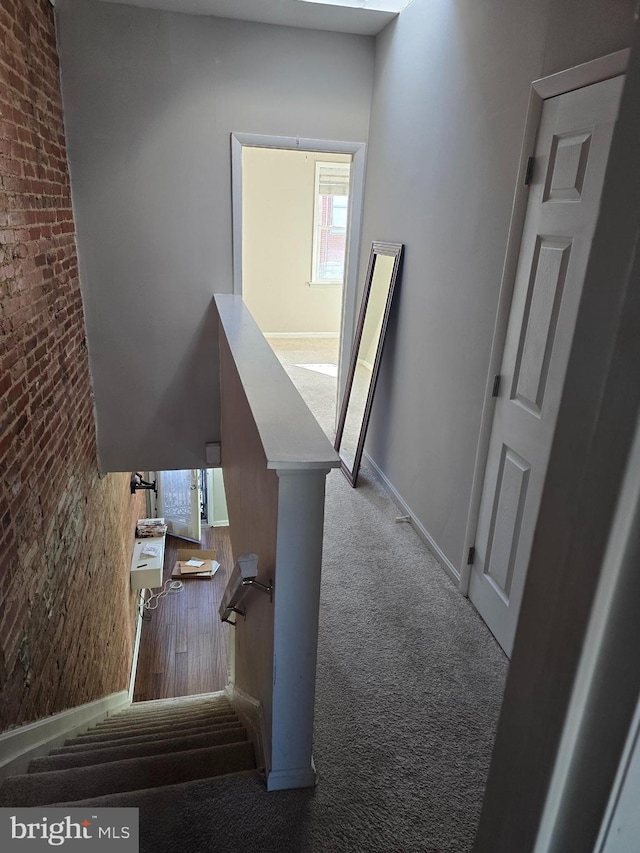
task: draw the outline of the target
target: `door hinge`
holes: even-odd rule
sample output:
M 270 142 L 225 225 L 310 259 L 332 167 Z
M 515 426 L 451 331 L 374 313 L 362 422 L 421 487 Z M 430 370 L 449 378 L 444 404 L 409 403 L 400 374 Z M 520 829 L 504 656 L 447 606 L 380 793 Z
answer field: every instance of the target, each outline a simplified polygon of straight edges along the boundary
M 501 380 L 501 375 L 497 374 L 494 378 L 491 396 L 493 398 L 498 397 Z
M 475 557 L 475 546 L 471 546 L 468 552 L 467 565 L 473 565 Z
M 524 180 L 524 185 L 529 186 L 532 182 L 535 160 L 535 156 L 529 156 L 528 160 Z

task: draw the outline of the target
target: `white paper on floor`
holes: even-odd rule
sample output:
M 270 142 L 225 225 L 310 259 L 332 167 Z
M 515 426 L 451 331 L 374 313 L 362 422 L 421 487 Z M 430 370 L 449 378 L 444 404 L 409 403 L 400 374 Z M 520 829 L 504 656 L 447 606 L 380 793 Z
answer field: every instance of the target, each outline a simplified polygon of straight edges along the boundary
M 326 375 L 334 377 L 337 377 L 337 365 L 326 363 L 317 363 L 315 364 L 297 364 L 294 366 L 306 369 Z

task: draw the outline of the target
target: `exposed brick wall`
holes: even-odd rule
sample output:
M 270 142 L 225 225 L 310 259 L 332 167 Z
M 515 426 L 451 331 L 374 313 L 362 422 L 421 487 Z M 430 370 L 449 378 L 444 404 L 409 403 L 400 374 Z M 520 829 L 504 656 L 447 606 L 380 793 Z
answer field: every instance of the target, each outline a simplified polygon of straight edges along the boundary
M 135 518 L 144 513 L 144 496 L 130 497 L 127 474 L 98 477 L 95 429 L 66 155 L 53 12 L 48 0 L 0 0 L 0 690 L 0 731 L 127 688 L 134 634 L 135 602 L 127 584 Z

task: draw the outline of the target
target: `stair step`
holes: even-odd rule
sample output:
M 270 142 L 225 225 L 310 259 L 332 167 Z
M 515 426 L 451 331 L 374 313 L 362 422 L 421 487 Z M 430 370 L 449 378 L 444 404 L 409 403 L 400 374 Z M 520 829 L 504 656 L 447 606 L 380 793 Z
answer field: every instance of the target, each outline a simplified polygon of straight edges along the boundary
M 28 768 L 28 773 L 38 773 L 84 766 L 96 765 L 123 759 L 128 759 L 150 755 L 158 755 L 246 741 L 247 735 L 245 728 L 218 730 L 201 734 L 148 741 L 143 743 L 130 744 L 52 755 L 32 760 Z
M 53 755 L 91 751 L 97 751 L 118 746 L 133 746 L 137 744 L 158 743 L 175 738 L 175 731 L 137 735 L 127 738 L 120 738 L 109 740 L 93 740 L 76 743 L 76 738 L 66 741 L 66 745 L 50 750 L 49 755 Z M 182 733 L 182 736 L 192 736 L 219 733 L 230 731 L 241 733 L 245 731 L 240 722 L 236 722 L 223 727 L 216 725 L 199 728 Z M 238 736 L 238 740 L 243 739 Z
M 196 713 L 202 711 L 210 711 L 214 712 L 228 710 L 232 707 L 230 702 L 227 699 L 215 701 L 201 701 L 193 703 L 183 702 L 169 702 L 161 707 L 154 704 L 150 703 L 149 707 L 141 707 L 144 703 L 134 703 L 114 713 L 109 719 L 123 715 L 131 716 L 143 719 L 154 716 L 160 716 L 178 714 Z
M 235 714 L 217 718 L 213 723 L 210 719 L 184 726 L 174 723 L 167 723 L 155 726 L 126 728 L 117 730 L 100 730 L 90 729 L 86 733 L 76 736 L 74 742 L 84 742 L 108 740 L 115 740 L 140 734 L 159 734 L 163 732 L 179 732 L 183 734 L 189 731 L 213 725 L 221 727 L 227 727 L 229 723 L 235 723 L 240 722 Z
M 153 788 L 255 768 L 253 745 L 250 741 L 185 751 L 167 755 L 155 755 L 115 761 L 97 765 L 36 773 L 25 774 L 7 778 L 0 789 L 0 807 L 28 807 L 48 804 L 61 801 L 73 801 L 126 791 Z
M 163 810 L 175 820 L 175 802 L 180 798 L 192 802 L 192 794 L 197 793 L 200 801 L 206 801 L 208 809 L 216 809 L 216 801 L 221 802 L 225 811 L 232 821 L 237 821 L 237 815 L 229 807 L 230 795 L 233 802 L 233 791 L 244 792 L 248 789 L 253 794 L 266 794 L 263 773 L 259 770 L 253 769 L 218 776 L 210 777 L 159 787 L 140 789 L 69 801 L 57 801 L 51 804 L 60 807 L 140 807 L 142 820 L 145 815 L 152 815 L 151 823 L 155 822 L 159 812 Z M 147 849 L 163 850 L 162 843 L 150 847 L 145 833 L 145 842 Z
M 235 713 L 230 705 L 227 709 L 201 710 L 188 713 L 179 713 L 138 716 L 130 716 L 125 712 L 106 719 L 92 726 L 93 729 L 131 727 L 139 727 L 160 725 L 165 723 L 197 721 L 203 718 L 208 719 L 215 719 Z
M 197 694 L 152 700 L 134 701 L 129 708 L 143 711 L 158 709 L 160 710 L 171 707 L 186 706 L 193 706 L 199 704 L 205 704 L 209 705 L 213 704 L 222 703 L 229 704 L 230 700 L 226 691 L 219 691 L 211 693 Z
M 144 702 L 134 702 L 122 711 L 139 715 L 152 714 L 160 714 L 169 713 L 174 711 L 181 712 L 193 709 L 206 708 L 216 709 L 219 708 L 228 708 L 231 704 L 229 699 L 226 694 L 216 698 L 205 698 L 192 700 L 188 697 L 180 697 L 176 699 L 172 699 L 156 700 Z

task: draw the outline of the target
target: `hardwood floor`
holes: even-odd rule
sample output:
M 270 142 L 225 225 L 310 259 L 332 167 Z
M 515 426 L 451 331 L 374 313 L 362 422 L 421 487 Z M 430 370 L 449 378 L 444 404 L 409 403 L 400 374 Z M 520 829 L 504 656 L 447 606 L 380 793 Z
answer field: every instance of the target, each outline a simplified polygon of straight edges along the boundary
M 233 560 L 228 527 L 204 528 L 201 545 L 189 543 L 168 535 L 165 542 L 164 581 L 170 579 L 179 548 L 196 548 L 215 549 L 221 566 L 212 579 L 193 579 L 184 581 L 184 590 L 176 593 L 172 592 L 159 600 L 157 609 L 144 612 L 138 663 L 134 692 L 134 702 L 180 696 L 222 690 L 227 684 L 228 625 L 219 620 L 218 607 L 233 566 Z

